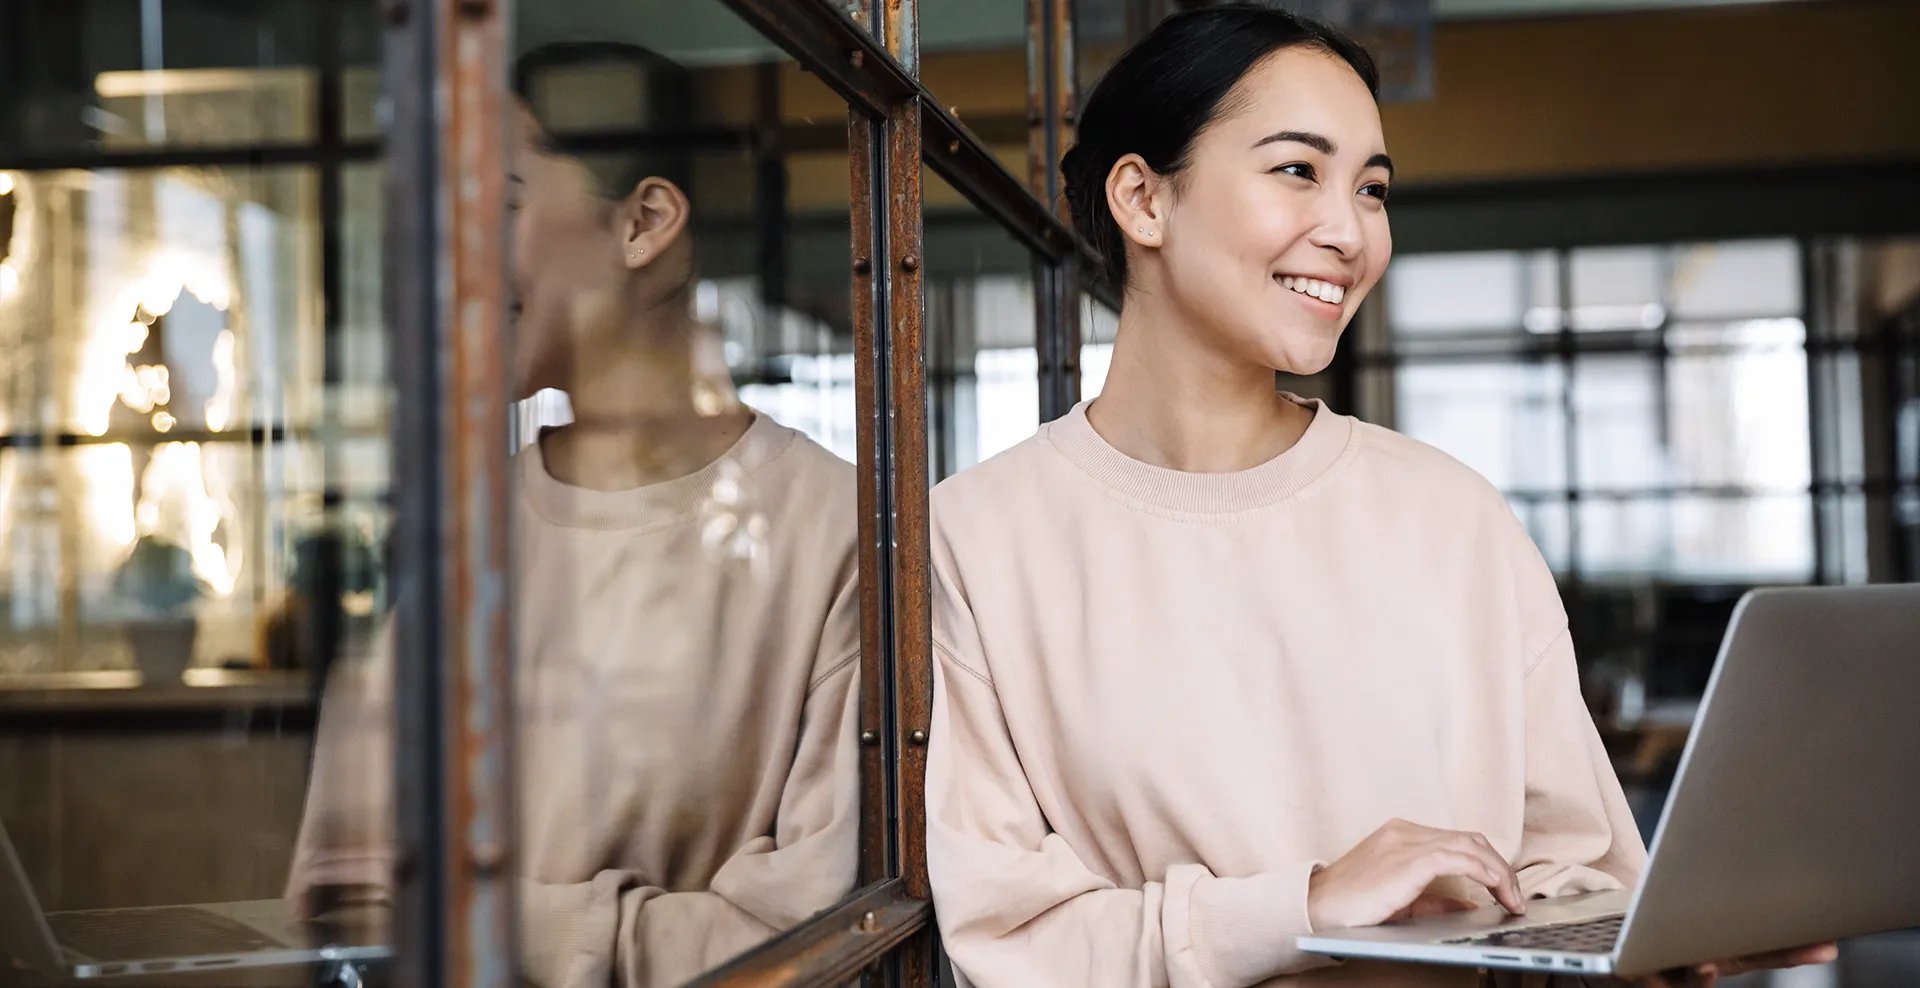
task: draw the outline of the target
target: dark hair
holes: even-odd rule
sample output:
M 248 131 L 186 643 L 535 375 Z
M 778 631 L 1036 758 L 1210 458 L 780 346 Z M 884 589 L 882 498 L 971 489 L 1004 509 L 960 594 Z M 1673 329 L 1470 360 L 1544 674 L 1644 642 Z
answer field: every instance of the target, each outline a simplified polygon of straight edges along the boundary
M 670 59 L 638 45 L 614 41 L 558 41 L 541 44 L 519 55 L 511 68 L 512 91 L 521 98 L 543 130 L 535 142 L 545 152 L 576 156 L 593 176 L 599 196 L 615 203 L 625 199 L 642 179 L 653 176 L 669 179 L 691 197 L 692 149 L 679 134 L 687 129 L 692 104 L 690 72 Z M 609 144 L 604 140 L 582 143 L 564 132 L 556 133 L 551 113 L 555 99 L 579 98 L 577 93 L 555 96 L 543 90 L 549 73 L 590 66 L 615 66 L 635 69 L 641 82 L 640 105 L 622 108 L 641 123 L 632 140 Z
M 1257 3 L 1231 3 L 1172 14 L 1125 52 L 1093 88 L 1080 112 L 1077 141 L 1059 163 L 1074 228 L 1092 245 L 1101 262 L 1095 278 L 1118 294 L 1127 282 L 1125 241 L 1106 204 L 1105 182 L 1115 163 L 1127 153 L 1138 153 L 1157 174 L 1172 176 L 1185 167 L 1194 138 L 1223 113 L 1233 109 L 1222 105 L 1243 76 L 1268 55 L 1285 48 L 1314 48 L 1347 62 L 1377 97 L 1380 77 L 1365 48 L 1322 23 Z

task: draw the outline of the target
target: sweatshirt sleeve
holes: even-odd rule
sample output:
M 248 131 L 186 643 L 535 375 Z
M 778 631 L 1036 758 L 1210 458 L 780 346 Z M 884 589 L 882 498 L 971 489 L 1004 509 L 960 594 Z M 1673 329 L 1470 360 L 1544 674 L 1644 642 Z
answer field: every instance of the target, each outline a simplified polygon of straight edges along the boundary
M 1569 633 L 1563 629 L 1534 660 L 1526 674 L 1525 805 L 1521 849 L 1514 863 L 1525 895 L 1539 897 L 1632 887 L 1644 865 L 1646 854 L 1635 822 L 1579 688 L 1578 674 Z
M 809 691 L 794 763 L 783 791 L 774 833 L 747 843 L 719 869 L 707 891 L 669 892 L 628 871 L 603 871 L 587 882 L 557 885 L 523 881 L 520 886 L 524 972 L 531 983 L 546 988 L 599 988 L 611 984 L 635 988 L 678 985 L 838 903 L 853 887 L 857 862 L 858 795 L 857 692 L 859 665 L 856 653 L 844 657 Z
M 321 701 L 306 798 L 285 892 L 299 913 L 307 916 L 334 906 L 389 903 L 395 830 L 392 810 L 391 679 L 392 630 L 390 622 L 383 627 L 369 655 L 344 661 L 331 669 Z
M 1520 521 L 1497 495 L 1489 494 L 1496 521 L 1494 544 L 1501 546 L 1522 627 L 1524 654 L 1524 803 L 1521 845 L 1513 863 L 1524 895 L 1543 897 L 1632 887 L 1647 857 L 1639 832 L 1583 696 L 1567 618 L 1554 575 Z
M 937 566 L 934 609 L 935 687 L 927 777 L 928 862 L 939 929 L 956 971 L 974 988 L 1147 988 L 1238 988 L 1331 962 L 1296 951 L 1295 936 L 1309 931 L 1306 902 L 1309 875 L 1321 862 L 1304 860 L 1277 871 L 1245 877 L 1218 877 L 1198 863 L 1180 865 L 1141 888 L 1123 888 L 1086 867 L 1066 838 L 1051 830 L 1028 782 L 964 602 Z

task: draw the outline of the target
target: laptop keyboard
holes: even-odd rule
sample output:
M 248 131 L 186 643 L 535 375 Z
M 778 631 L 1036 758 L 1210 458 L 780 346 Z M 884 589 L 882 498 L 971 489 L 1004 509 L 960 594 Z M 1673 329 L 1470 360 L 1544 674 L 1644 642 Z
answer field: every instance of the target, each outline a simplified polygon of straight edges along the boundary
M 232 919 L 198 908 L 181 906 L 48 914 L 47 919 L 60 945 L 102 962 L 245 953 L 285 948 L 284 944 Z
M 1448 944 L 1491 946 L 1587 953 L 1606 953 L 1611 951 L 1618 938 L 1625 915 L 1616 915 L 1592 920 L 1549 925 L 1443 941 Z

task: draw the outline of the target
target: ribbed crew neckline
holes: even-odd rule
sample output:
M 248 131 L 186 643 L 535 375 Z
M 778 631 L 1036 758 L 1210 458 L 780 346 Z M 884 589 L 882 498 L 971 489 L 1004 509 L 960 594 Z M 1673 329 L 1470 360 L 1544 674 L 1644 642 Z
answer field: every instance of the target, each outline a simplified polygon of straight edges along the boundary
M 566 484 L 553 477 L 545 465 L 541 442 L 531 443 L 521 455 L 520 476 L 522 491 L 542 517 L 559 526 L 607 530 L 650 528 L 686 521 L 696 517 L 702 504 L 711 496 L 715 483 L 722 477 L 723 464 L 730 461 L 750 476 L 786 452 L 800 434 L 755 411 L 754 419 L 744 434 L 720 457 L 694 473 L 675 479 L 621 491 L 599 491 Z
M 1093 428 L 1086 413 L 1091 400 L 1078 403 L 1064 416 L 1044 427 L 1047 440 L 1060 454 L 1104 486 L 1132 501 L 1169 511 L 1206 515 L 1230 514 L 1270 506 L 1298 494 L 1335 465 L 1353 441 L 1354 419 L 1330 411 L 1321 400 L 1282 394 L 1284 398 L 1314 412 L 1312 421 L 1295 445 L 1274 458 L 1243 471 L 1205 473 L 1174 470 L 1139 461 L 1115 448 Z

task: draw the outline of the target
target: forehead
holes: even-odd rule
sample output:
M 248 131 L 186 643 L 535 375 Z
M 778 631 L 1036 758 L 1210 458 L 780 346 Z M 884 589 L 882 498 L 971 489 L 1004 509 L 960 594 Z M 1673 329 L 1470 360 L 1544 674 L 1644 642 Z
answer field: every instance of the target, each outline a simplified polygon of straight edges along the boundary
M 1321 50 L 1293 46 L 1268 55 L 1247 72 L 1228 95 L 1209 130 L 1245 144 L 1280 130 L 1300 130 L 1322 134 L 1335 142 L 1343 156 L 1354 152 L 1366 157 L 1385 150 L 1377 103 L 1356 71 L 1341 58 Z

